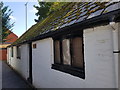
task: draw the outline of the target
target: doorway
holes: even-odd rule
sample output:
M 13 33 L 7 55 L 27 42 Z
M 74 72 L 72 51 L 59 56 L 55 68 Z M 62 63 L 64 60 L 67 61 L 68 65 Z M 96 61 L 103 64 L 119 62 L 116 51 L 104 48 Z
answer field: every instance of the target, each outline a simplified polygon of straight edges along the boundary
M 32 85 L 32 43 L 29 43 L 29 65 L 28 63 L 29 69 L 29 76 L 28 80 Z

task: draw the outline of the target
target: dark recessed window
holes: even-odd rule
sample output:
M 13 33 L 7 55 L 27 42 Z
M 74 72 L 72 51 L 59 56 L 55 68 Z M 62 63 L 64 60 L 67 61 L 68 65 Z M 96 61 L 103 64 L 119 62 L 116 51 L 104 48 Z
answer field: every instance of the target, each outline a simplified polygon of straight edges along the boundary
M 21 55 L 21 50 L 20 46 L 17 46 L 17 58 L 20 59 Z
M 64 72 L 68 73 L 72 75 L 77 76 L 81 78 L 85 79 L 84 61 L 83 54 L 84 54 L 83 51 L 84 53 L 83 48 L 83 35 L 80 34 L 79 36 L 77 32 L 77 35 L 75 34 L 68 37 L 67 35 L 63 37 L 64 36 L 60 36 L 59 39 L 53 38 L 54 40 L 54 64 L 52 64 L 52 69 L 58 70 Z
M 14 54 L 13 50 L 13 46 L 11 49 L 11 57 L 13 57 L 13 52 Z

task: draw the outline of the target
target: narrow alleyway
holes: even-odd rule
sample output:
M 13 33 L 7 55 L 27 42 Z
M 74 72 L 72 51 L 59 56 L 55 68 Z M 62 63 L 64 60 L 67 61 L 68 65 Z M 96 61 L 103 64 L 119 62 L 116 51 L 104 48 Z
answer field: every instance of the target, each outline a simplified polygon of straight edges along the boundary
M 30 88 L 30 86 L 20 77 L 19 76 L 19 75 L 14 72 L 5 62 L 0 61 L 1 64 L 2 62 L 2 88 Z

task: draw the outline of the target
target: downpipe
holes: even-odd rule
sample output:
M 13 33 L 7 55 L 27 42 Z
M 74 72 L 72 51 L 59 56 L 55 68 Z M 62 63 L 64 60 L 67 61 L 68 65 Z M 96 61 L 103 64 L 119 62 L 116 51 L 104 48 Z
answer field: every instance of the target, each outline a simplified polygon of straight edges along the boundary
M 112 29 L 113 39 L 113 48 L 114 60 L 114 64 L 115 68 L 114 66 L 115 70 L 115 88 L 118 88 L 119 86 L 119 84 L 118 79 L 119 79 L 118 75 L 119 73 L 118 72 L 119 68 L 118 67 L 118 63 L 120 66 L 119 61 L 120 63 L 119 58 L 120 51 L 119 46 L 119 31 L 118 24 L 114 22 L 110 22 L 109 25 L 110 25 Z

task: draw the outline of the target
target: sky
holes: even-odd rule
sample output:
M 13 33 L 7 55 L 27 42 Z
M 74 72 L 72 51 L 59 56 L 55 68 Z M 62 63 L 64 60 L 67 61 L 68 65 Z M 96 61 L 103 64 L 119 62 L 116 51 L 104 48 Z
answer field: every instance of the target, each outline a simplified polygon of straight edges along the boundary
M 9 6 L 9 7 L 13 12 L 11 16 L 10 15 L 11 21 L 11 22 L 15 22 L 15 24 L 12 31 L 13 32 L 19 37 L 26 31 L 26 14 L 25 10 L 26 12 L 25 6 L 26 2 L 5 2 L 3 1 L 5 6 Z M 27 29 L 28 29 L 37 22 L 34 21 L 34 19 L 37 19 L 37 16 L 34 14 L 38 11 L 32 6 L 34 5 L 38 5 L 38 2 L 28 2 L 27 5 Z

